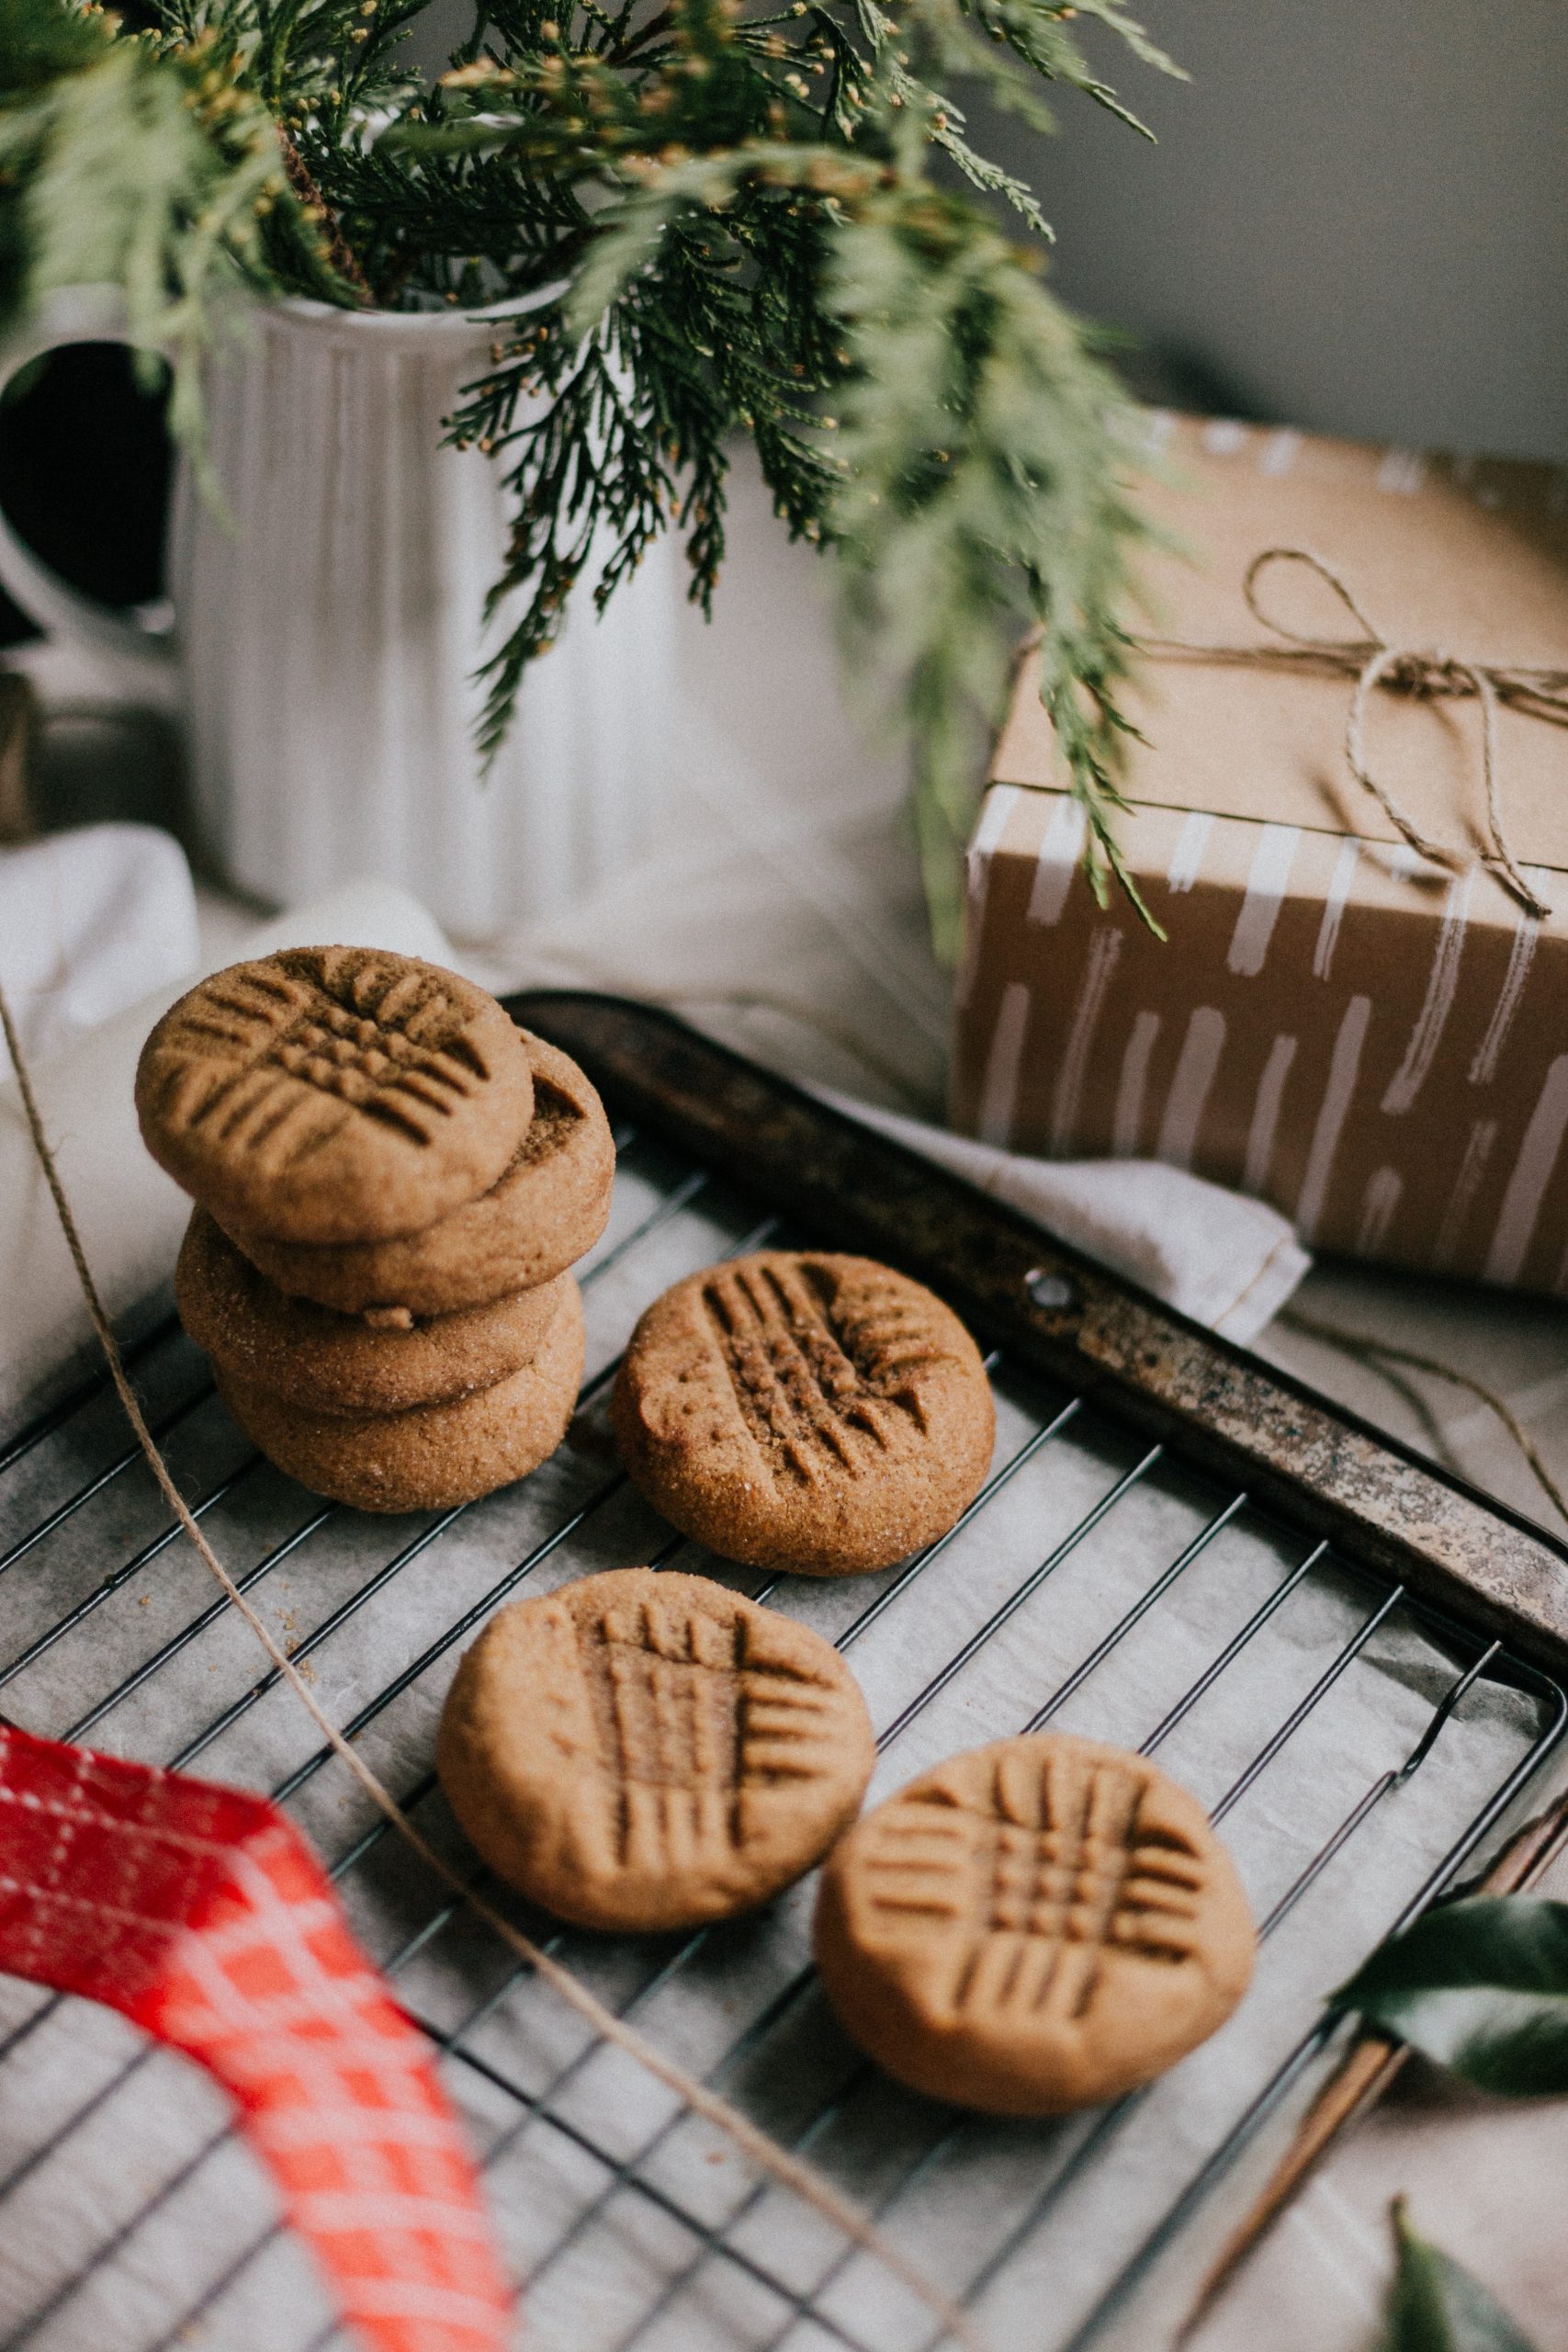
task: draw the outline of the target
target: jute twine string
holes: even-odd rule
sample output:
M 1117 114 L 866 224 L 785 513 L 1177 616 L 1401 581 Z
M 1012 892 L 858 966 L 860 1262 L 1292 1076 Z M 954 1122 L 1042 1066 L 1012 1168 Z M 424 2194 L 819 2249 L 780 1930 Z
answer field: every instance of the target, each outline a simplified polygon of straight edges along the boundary
M 1501 1395 L 1473 1375 L 1439 1358 L 1393 1343 L 1308 1313 L 1292 1306 L 1280 1310 L 1279 1322 L 1337 1348 L 1377 1371 L 1390 1364 L 1428 1374 L 1461 1388 L 1474 1396 L 1495 1415 L 1515 1444 L 1538 1484 L 1563 1521 L 1568 1522 L 1568 1497 L 1547 1465 L 1536 1443 Z
M 1250 666 L 1286 664 L 1348 676 L 1353 683 L 1345 731 L 1346 764 L 1412 849 L 1432 862 L 1458 871 L 1470 862 L 1462 853 L 1429 840 L 1371 767 L 1365 747 L 1370 698 L 1380 686 L 1427 698 L 1474 696 L 1481 706 L 1483 777 L 1494 865 L 1526 911 L 1541 920 L 1551 909 L 1523 876 L 1509 841 L 1502 810 L 1495 721 L 1500 705 L 1549 722 L 1568 725 L 1568 670 L 1484 662 L 1439 649 L 1425 649 L 1389 643 L 1368 617 L 1340 571 L 1311 549 L 1283 545 L 1265 548 L 1250 562 L 1242 582 L 1247 604 L 1256 619 L 1280 641 L 1278 645 L 1224 645 L 1179 639 L 1142 638 L 1142 649 L 1157 657 Z M 1266 610 L 1258 585 L 1270 567 L 1290 562 L 1305 566 L 1334 592 L 1362 632 L 1358 639 L 1341 639 L 1304 634 Z
M 431 1871 L 604 2039 L 630 2056 L 689 2108 L 726 2134 L 746 2156 L 882 2265 L 921 2301 L 953 2339 L 973 2352 L 988 2352 L 973 2321 L 852 2202 L 813 2167 L 793 2155 L 730 2103 L 663 2054 L 654 2044 L 601 2003 L 578 1978 L 494 1909 L 426 1840 L 372 1769 L 328 1716 L 299 1671 L 217 1555 L 177 1487 L 130 1384 L 47 1136 L 25 1056 L 4 988 L 0 985 L 0 1024 L 12 1058 L 28 1125 L 113 1385 L 152 1473 L 175 1519 L 230 1603 L 243 1618 L 334 1753 L 344 1761 L 378 1810 Z

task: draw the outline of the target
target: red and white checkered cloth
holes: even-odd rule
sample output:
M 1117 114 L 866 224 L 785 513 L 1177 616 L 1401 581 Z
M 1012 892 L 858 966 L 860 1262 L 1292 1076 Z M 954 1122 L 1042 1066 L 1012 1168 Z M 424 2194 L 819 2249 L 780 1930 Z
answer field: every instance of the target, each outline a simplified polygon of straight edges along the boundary
M 498 2352 L 507 2340 L 510 2301 L 468 2156 L 423 2042 L 354 1941 L 325 1874 L 288 1817 L 265 1800 L 218 1785 L 0 1728 L 0 1971 L 107 2004 L 204 2065 L 237 2102 L 244 2130 L 277 2181 L 288 2217 L 315 2252 L 343 2312 L 377 2352 Z

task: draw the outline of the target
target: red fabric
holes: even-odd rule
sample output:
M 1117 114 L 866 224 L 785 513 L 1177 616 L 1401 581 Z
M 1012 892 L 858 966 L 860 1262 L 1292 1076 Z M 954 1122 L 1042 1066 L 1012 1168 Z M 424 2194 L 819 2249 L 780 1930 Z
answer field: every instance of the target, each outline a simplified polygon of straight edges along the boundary
M 275 2176 L 289 2219 L 313 2248 L 344 2312 L 377 2352 L 496 2352 L 506 2343 L 509 2300 L 469 2163 L 425 2047 L 353 1939 L 326 1877 L 295 1826 L 269 1802 L 231 1789 L 0 1728 L 0 1971 L 107 2004 L 207 2067 L 238 2104 L 246 2133 Z

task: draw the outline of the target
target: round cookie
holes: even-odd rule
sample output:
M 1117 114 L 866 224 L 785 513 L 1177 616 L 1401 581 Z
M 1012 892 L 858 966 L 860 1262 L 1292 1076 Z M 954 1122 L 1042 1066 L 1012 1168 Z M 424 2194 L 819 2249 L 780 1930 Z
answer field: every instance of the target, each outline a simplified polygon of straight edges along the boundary
M 719 1918 L 764 1902 L 811 1867 L 856 1813 L 874 1759 L 873 1736 L 861 1690 L 836 1650 L 808 1628 L 702 1577 L 637 1568 L 598 1574 L 500 1611 L 464 1658 L 444 1708 L 435 1757 L 450 1806 L 479 1852 L 506 1882 L 555 1915 L 589 1928 L 656 1932 Z
M 608 1218 L 615 1157 L 611 1131 L 596 1091 L 571 1057 L 528 1033 L 518 1032 L 532 1068 L 534 1114 L 516 1153 L 491 1189 L 415 1236 L 334 1246 L 286 1243 L 258 1235 L 219 1215 L 242 1250 L 280 1290 L 351 1314 L 379 1306 L 400 1306 L 418 1316 L 441 1315 L 480 1305 L 502 1295 L 543 1283 L 577 1261 L 598 1239 Z
M 494 998 L 456 974 L 416 960 L 356 946 L 294 949 L 216 973 L 182 997 L 157 1023 L 141 1050 L 135 1084 L 141 1134 L 154 1159 L 221 1220 L 297 1242 L 346 1242 L 420 1230 L 489 1188 L 513 1157 L 532 1114 L 532 1071 L 518 1032 Z
M 451 1399 L 495 1384 L 533 1361 L 565 1299 L 568 1276 L 473 1309 L 393 1328 L 373 1328 L 363 1320 L 282 1295 L 250 1263 L 199 1206 L 193 1214 L 176 1264 L 175 1298 L 184 1329 L 223 1372 L 299 1408 L 347 1416 L 385 1414 Z
M 635 1483 L 675 1526 L 724 1557 L 775 1571 L 827 1576 L 881 1569 L 945 1532 L 976 1494 L 990 1464 L 995 1408 L 976 1344 L 953 1313 L 920 1284 L 866 1258 L 769 1250 L 719 1264 L 673 1285 L 640 1317 L 616 1380 L 611 1417 L 624 1463 Z
M 366 1511 L 396 1512 L 444 1509 L 468 1502 L 523 1477 L 545 1461 L 561 1442 L 570 1420 L 581 1376 L 584 1338 L 581 1295 L 569 1278 L 563 1305 L 532 1363 L 499 1383 L 455 1400 L 393 1414 L 352 1418 L 299 1408 L 219 1369 L 214 1373 L 218 1393 L 235 1421 L 276 1466 L 319 1494 Z
M 1162 2072 L 1216 2030 L 1242 1998 L 1252 1972 L 1256 1933 L 1235 1869 L 1196 1801 L 1140 1756 L 1077 1738 L 1048 1734 L 1005 1740 L 957 1756 L 917 1779 L 862 1819 L 832 1856 L 819 1889 L 814 1943 L 825 1992 L 846 2030 L 893 2075 L 919 2092 L 1003 2115 L 1045 2115 L 1112 2098 Z

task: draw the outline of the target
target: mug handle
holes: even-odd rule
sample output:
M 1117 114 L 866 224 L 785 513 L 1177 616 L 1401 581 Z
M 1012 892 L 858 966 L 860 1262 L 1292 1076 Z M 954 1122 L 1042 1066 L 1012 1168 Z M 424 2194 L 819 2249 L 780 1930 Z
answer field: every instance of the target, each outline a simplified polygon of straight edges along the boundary
M 19 609 L 52 639 L 71 644 L 87 657 L 111 687 L 131 700 L 171 708 L 178 699 L 178 661 L 170 624 L 118 610 L 73 589 L 38 558 L 0 513 L 0 583 Z M 124 299 L 115 287 L 100 286 L 60 289 L 22 322 L 17 333 L 0 345 L 0 391 L 28 364 L 55 349 L 79 344 L 118 343 L 133 347 L 127 327 Z

